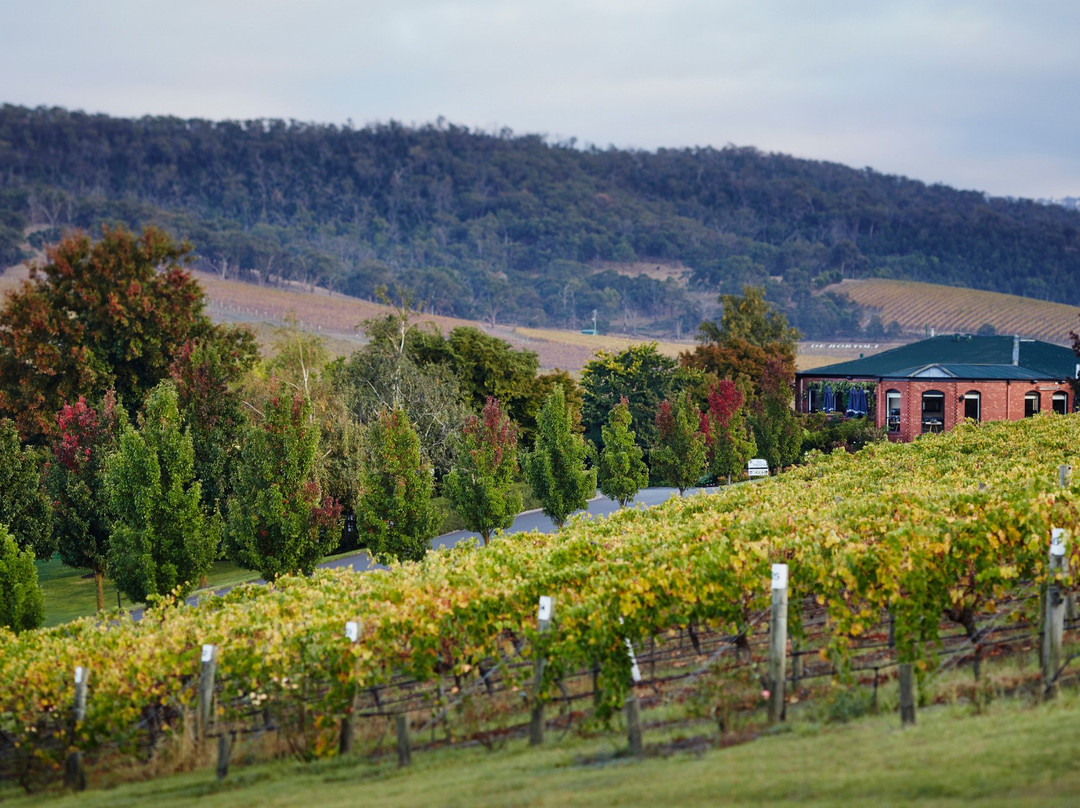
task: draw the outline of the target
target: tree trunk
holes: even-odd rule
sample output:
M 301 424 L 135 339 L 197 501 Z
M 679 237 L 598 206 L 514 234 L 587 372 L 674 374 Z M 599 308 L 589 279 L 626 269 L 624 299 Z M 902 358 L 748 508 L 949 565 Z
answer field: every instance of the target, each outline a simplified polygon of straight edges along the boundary
M 96 597 L 97 611 L 103 611 L 105 607 L 104 604 L 104 593 L 103 584 L 104 574 L 102 570 L 94 570 L 94 575 L 96 590 Z

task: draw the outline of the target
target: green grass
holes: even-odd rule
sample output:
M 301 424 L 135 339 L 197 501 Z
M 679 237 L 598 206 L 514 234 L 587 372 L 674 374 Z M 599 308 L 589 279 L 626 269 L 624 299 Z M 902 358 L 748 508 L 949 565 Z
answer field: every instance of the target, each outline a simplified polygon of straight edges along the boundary
M 39 580 L 44 594 L 45 618 L 44 627 L 59 625 L 77 618 L 94 614 L 96 610 L 96 594 L 94 578 L 90 570 L 70 568 L 62 564 L 57 556 L 49 560 L 36 562 Z M 258 573 L 242 569 L 227 561 L 216 561 L 208 574 L 207 589 L 215 589 L 257 579 Z M 106 610 L 117 609 L 117 590 L 107 577 L 104 583 L 104 601 Z M 128 609 L 134 606 L 127 597 L 121 595 L 121 608 Z
M 288 761 L 233 768 L 225 782 L 217 784 L 212 768 L 74 795 L 24 795 L 0 786 L 0 798 L 12 806 L 69 806 L 113 808 L 151 804 L 158 808 L 189 805 L 268 808 L 316 801 L 319 806 L 600 806 L 621 805 L 848 806 L 1075 805 L 1080 803 L 1080 774 L 1073 757 L 1080 744 L 1080 696 L 1068 692 L 1057 702 L 1043 705 L 1023 697 L 996 701 L 977 714 L 963 703 L 920 710 L 916 727 L 901 730 L 895 712 L 827 727 L 797 716 L 783 732 L 765 733 L 751 742 L 699 754 L 658 750 L 657 745 L 678 739 L 678 732 L 645 731 L 647 758 L 639 762 L 624 757 L 622 734 L 613 733 L 600 738 L 554 738 L 537 750 L 518 740 L 493 753 L 479 748 L 414 752 L 412 769 L 400 770 L 390 758 L 375 762 L 356 757 L 305 764 Z M 703 726 L 688 731 L 693 735 L 706 731 Z

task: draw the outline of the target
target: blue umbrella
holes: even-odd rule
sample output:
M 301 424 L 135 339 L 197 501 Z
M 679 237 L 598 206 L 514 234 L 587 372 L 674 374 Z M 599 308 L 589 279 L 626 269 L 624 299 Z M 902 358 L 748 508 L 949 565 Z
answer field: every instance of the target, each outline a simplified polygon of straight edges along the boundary
M 835 406 L 835 397 L 831 385 L 826 384 L 824 398 L 824 405 L 823 410 L 827 413 L 832 412 Z

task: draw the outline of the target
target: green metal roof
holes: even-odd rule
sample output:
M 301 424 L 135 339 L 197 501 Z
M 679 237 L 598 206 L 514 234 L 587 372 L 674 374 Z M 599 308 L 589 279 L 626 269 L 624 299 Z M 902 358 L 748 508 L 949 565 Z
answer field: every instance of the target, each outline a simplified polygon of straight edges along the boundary
M 807 378 L 859 377 L 864 378 L 908 378 L 927 377 L 971 379 L 1050 379 L 1061 380 L 1075 378 L 1080 361 L 1070 348 L 1041 341 L 1002 336 L 945 335 L 931 338 L 862 358 L 811 369 L 796 375 Z M 1014 362 L 1014 349 L 1018 346 L 1018 351 Z

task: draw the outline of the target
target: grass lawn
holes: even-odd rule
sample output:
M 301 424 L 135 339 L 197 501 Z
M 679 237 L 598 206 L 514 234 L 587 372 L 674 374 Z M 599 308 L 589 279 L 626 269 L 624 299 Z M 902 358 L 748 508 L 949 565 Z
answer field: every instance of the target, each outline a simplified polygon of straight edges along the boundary
M 94 614 L 96 610 L 96 594 L 94 578 L 90 570 L 79 570 L 64 566 L 57 556 L 49 560 L 36 562 L 39 580 L 44 594 L 45 618 L 44 626 L 50 627 L 81 617 Z M 227 561 L 216 561 L 208 574 L 208 588 L 215 589 L 257 579 L 257 573 L 239 568 Z M 117 609 L 117 589 L 107 577 L 104 583 L 104 600 L 107 611 Z M 120 607 L 127 610 L 133 606 L 127 597 L 120 595 Z
M 322 808 L 341 806 L 669 806 L 722 805 L 745 806 L 847 806 L 1080 805 L 1080 769 L 1074 763 L 1080 744 L 1080 696 L 1067 692 L 1057 703 L 1041 704 L 1024 697 L 995 701 L 978 715 L 966 703 L 920 710 L 916 727 L 901 730 L 896 713 L 862 718 L 847 724 L 822 726 L 798 716 L 780 733 L 766 733 L 749 743 L 703 752 L 657 752 L 657 745 L 679 739 L 677 734 L 645 731 L 647 758 L 640 762 L 622 756 L 623 738 L 618 732 L 599 738 L 553 738 L 537 751 L 518 740 L 493 753 L 479 748 L 414 752 L 411 769 L 398 769 L 392 757 L 376 763 L 358 757 L 304 764 L 288 761 L 233 768 L 225 782 L 217 783 L 212 768 L 73 795 L 55 793 L 28 796 L 0 786 L 0 799 L 13 806 L 116 808 L 151 804 L 158 808 L 193 805 L 228 808 L 287 806 L 314 802 Z

